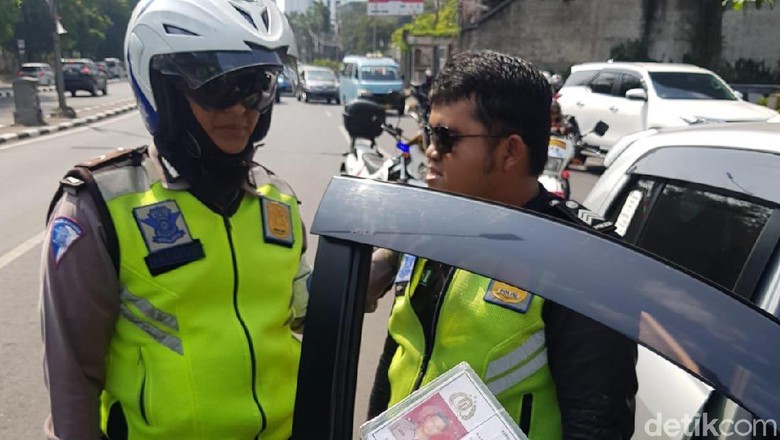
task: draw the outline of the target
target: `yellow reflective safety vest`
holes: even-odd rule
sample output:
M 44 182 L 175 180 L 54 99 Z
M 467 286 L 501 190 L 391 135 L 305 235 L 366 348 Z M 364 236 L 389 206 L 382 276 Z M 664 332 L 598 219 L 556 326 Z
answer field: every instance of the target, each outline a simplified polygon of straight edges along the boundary
M 106 432 L 118 404 L 122 407 L 130 439 L 288 439 L 291 434 L 301 344 L 290 331 L 292 287 L 301 254 L 303 231 L 296 197 L 270 180 L 258 187 L 256 196 L 245 192 L 237 212 L 228 219 L 210 210 L 188 192 L 164 189 L 148 155 L 138 163 L 96 170 L 93 175 L 114 224 L 119 246 L 120 313 L 107 357 L 107 376 L 102 401 L 102 429 Z
M 422 385 L 426 384 L 463 361 L 467 362 L 487 385 L 510 415 L 526 432 L 530 439 L 560 439 L 562 434 L 560 414 L 554 385 L 548 365 L 542 314 L 543 299 L 521 289 L 461 270 L 455 270 L 434 315 L 433 346 L 426 347 L 425 330 L 411 305 L 411 299 L 423 275 L 425 260 L 405 255 L 396 280 L 396 297 L 389 321 L 389 333 L 398 345 L 388 370 L 391 393 L 389 406 L 396 404 Z

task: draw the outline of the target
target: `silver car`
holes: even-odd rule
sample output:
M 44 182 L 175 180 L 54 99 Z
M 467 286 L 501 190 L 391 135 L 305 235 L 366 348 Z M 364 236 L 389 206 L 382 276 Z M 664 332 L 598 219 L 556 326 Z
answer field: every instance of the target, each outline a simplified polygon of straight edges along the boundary
M 606 158 L 607 169 L 584 202 L 586 206 L 615 223 L 619 234 L 629 243 L 675 264 L 728 291 L 741 301 L 755 305 L 774 317 L 780 315 L 780 123 L 732 124 L 706 125 L 682 129 L 648 131 L 623 141 Z M 647 349 L 640 348 L 637 370 L 639 382 L 635 439 L 677 439 L 682 437 L 662 428 L 660 420 L 683 420 L 701 413 L 703 407 L 715 412 L 736 414 L 740 419 L 752 419 L 745 411 L 708 385 Z M 680 303 L 680 313 L 692 315 L 707 313 L 708 303 L 689 308 Z M 709 323 L 712 332 L 721 332 L 721 321 L 715 320 Z M 730 381 L 751 380 L 746 378 L 731 377 Z M 746 335 L 750 330 L 750 323 L 744 324 Z
M 55 84 L 56 81 L 54 72 L 51 66 L 46 63 L 26 63 L 21 66 L 19 73 L 18 71 L 18 76 L 24 76 L 37 79 L 39 85 L 48 86 Z

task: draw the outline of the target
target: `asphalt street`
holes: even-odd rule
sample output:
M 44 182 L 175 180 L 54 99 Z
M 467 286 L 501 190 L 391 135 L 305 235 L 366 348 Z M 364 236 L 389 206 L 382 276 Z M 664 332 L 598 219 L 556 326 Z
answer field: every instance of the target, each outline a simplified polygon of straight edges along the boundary
M 0 172 L 4 184 L 0 190 L 0 289 L 0 418 L 0 439 L 42 439 L 41 427 L 47 411 L 48 402 L 42 377 L 39 317 L 39 265 L 46 210 L 59 180 L 72 164 L 110 151 L 119 147 L 135 147 L 148 143 L 149 138 L 137 111 L 88 126 L 28 140 L 14 142 L 0 146 Z M 271 131 L 255 158 L 290 183 L 302 202 L 302 216 L 307 225 L 311 223 L 319 201 L 331 177 L 337 173 L 347 144 L 346 132 L 342 128 L 341 107 L 334 105 L 300 103 L 287 96 L 275 107 Z M 375 365 L 384 340 L 391 298 L 385 298 L 377 312 L 366 316 L 359 369 L 356 409 L 356 426 L 363 421 Z M 572 171 L 573 198 L 581 202 L 598 177 L 592 174 Z M 109 97 L 69 99 L 69 104 L 115 99 L 118 88 L 110 86 Z M 308 256 L 312 263 L 316 252 L 316 237 L 310 235 Z M 401 121 L 401 126 L 413 134 L 414 122 L 408 116 Z M 0 121 L 7 120 L 9 109 L 0 99 Z M 391 148 L 394 144 L 389 135 L 378 140 L 380 146 Z M 377 215 L 382 215 L 382 207 L 377 207 Z
M 109 80 L 108 87 L 108 95 L 104 96 L 100 91 L 97 96 L 93 97 L 88 92 L 78 91 L 75 97 L 71 97 L 70 93 L 65 92 L 66 105 L 73 108 L 79 116 L 92 110 L 103 109 L 111 106 L 118 101 L 125 100 L 133 97 L 129 83 L 125 80 Z M 15 101 L 13 96 L 3 96 L 0 96 L 0 128 L 12 125 L 14 121 L 13 113 L 15 109 Z M 44 119 L 47 119 L 52 112 L 59 107 L 58 97 L 56 91 L 45 91 L 38 94 Z

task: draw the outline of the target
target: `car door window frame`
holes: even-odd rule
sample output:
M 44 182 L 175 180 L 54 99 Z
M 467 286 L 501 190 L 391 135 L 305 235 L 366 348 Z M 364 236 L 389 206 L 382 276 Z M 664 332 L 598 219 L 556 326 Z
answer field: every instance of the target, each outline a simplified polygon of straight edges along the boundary
M 617 95 L 617 87 L 620 81 L 620 72 L 615 70 L 607 69 L 599 71 L 588 83 L 588 86 L 592 93 L 593 93 L 605 96 L 611 96 L 613 97 Z M 593 85 L 601 76 L 607 74 L 614 75 L 612 86 L 610 92 L 605 92 L 597 91 L 593 89 Z
M 688 182 L 649 175 L 632 174 L 619 196 L 615 198 L 615 202 L 607 209 L 606 218 L 615 222 L 630 193 L 638 189 L 639 181 L 651 182 L 653 187 L 645 197 L 647 201 L 646 211 L 636 228 L 627 229 L 626 234 L 623 238 L 626 242 L 636 245 L 641 242 L 644 235 L 647 230 L 648 222 L 652 217 L 667 184 L 672 183 L 718 195 L 729 197 L 763 206 L 772 210 L 770 216 L 762 227 L 751 250 L 743 263 L 732 290 L 740 296 L 754 303 L 758 303 L 760 292 L 758 288 L 764 275 L 768 275 L 767 270 L 771 269 L 770 262 L 780 243 L 780 209 L 771 202 L 720 188 L 692 182 Z
M 620 75 L 617 90 L 616 96 L 621 98 L 626 99 L 625 93 L 630 89 L 623 90 L 623 86 L 626 76 L 631 77 L 635 79 L 639 82 L 640 87 L 633 87 L 636 88 L 643 88 L 647 93 L 647 88 L 640 74 L 630 71 L 620 71 Z
M 373 245 L 432 259 L 542 294 L 545 298 L 582 313 L 651 348 L 673 363 L 717 388 L 734 401 L 765 418 L 780 413 L 780 386 L 774 366 L 780 365 L 780 350 L 766 350 L 780 339 L 780 321 L 746 301 L 706 281 L 677 270 L 648 253 L 588 229 L 562 223 L 537 214 L 421 188 L 346 177 L 334 177 L 326 190 L 312 225 L 312 232 L 320 237 L 311 285 L 311 295 L 301 359 L 292 439 L 327 438 L 335 439 L 350 438 L 354 411 L 357 364 L 365 300 L 364 296 Z M 472 226 L 434 220 L 468 211 L 487 221 Z M 641 331 L 647 318 L 676 342 L 674 350 L 656 341 L 657 333 Z M 692 317 L 679 313 L 678 304 L 705 304 L 709 306 Z M 385 208 L 405 215 L 375 216 L 376 203 L 383 203 Z M 519 271 L 510 261 L 521 261 L 528 271 Z M 474 249 L 491 249 L 477 258 L 473 256 Z M 718 322 L 720 327 L 715 333 L 706 322 Z M 739 374 L 746 378 L 738 383 L 730 380 Z M 587 242 L 587 247 L 572 247 L 571 243 Z M 415 200 L 416 209 L 410 209 L 409 200 Z M 752 338 L 743 339 L 748 328 Z M 610 279 L 609 288 L 605 288 L 605 279 Z

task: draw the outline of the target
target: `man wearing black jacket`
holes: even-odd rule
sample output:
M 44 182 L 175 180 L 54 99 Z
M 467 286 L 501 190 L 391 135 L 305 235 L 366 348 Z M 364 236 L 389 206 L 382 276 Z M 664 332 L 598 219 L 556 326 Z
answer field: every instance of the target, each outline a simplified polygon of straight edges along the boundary
M 433 261 L 379 250 L 373 255 L 368 310 L 374 309 L 376 298 L 392 284 L 395 300 L 388 325 L 388 337 L 377 371 L 368 414 L 372 418 L 464 360 L 469 363 L 531 440 L 570 439 L 629 439 L 634 432 L 634 398 L 637 388 L 635 368 L 637 345 L 615 332 L 575 312 L 543 299 L 544 292 L 531 292 Z M 550 89 L 539 71 L 523 60 L 493 52 L 456 54 L 435 79 L 430 96 L 432 109 L 427 130 L 431 141 L 426 153 L 430 163 L 426 182 L 432 188 L 523 208 L 609 233 L 614 229 L 611 224 L 572 201 L 561 200 L 550 194 L 536 181 L 546 162 L 550 127 Z M 441 221 L 475 222 L 486 221 L 463 214 L 461 218 Z

